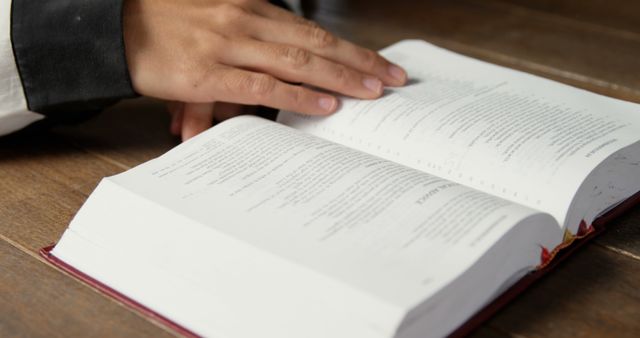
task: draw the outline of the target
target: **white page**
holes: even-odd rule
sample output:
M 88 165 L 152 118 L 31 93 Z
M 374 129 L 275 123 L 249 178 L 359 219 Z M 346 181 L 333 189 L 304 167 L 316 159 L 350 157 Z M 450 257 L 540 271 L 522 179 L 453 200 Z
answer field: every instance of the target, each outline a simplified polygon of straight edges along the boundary
M 406 87 L 389 90 L 383 98 L 372 101 L 343 98 L 341 111 L 329 117 L 309 117 L 288 113 L 280 113 L 279 122 L 318 136 L 520 203 L 552 214 L 560 224 L 564 224 L 571 201 L 583 180 L 601 161 L 616 151 L 640 139 L 640 105 L 608 98 L 537 77 L 456 54 L 420 41 L 404 41 L 385 49 L 382 54 L 406 68 L 411 79 Z
M 427 297 L 467 268 L 519 221 L 537 213 L 533 210 L 343 146 L 255 117 L 244 116 L 227 121 L 157 159 L 146 163 L 112 179 L 117 184 L 143 197 L 218 231 L 334 278 L 396 306 L 405 307 Z M 522 252 L 532 252 L 530 267 L 538 264 L 539 245 L 555 246 L 560 241 L 555 242 L 532 241 Z M 550 218 L 541 225 L 541 232 L 554 233 L 555 226 Z
M 83 206 L 52 252 L 54 256 L 113 289 L 194 332 L 203 337 L 251 338 L 256 337 L 363 337 L 372 338 L 389 337 L 404 315 L 403 310 L 304 267 L 285 261 L 274 255 L 215 231 L 153 202 L 136 195 L 117 185 L 108 178 L 102 181 Z

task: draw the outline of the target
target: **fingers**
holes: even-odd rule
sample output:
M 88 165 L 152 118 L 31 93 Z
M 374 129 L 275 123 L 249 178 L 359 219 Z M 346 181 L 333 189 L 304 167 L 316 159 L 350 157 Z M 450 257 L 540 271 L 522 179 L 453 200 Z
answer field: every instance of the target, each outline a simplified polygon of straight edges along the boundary
M 188 139 L 211 127 L 213 120 L 223 121 L 245 113 L 245 107 L 241 105 L 226 102 L 206 103 L 187 103 L 172 101 L 167 104 L 167 109 L 171 115 L 170 133 L 176 136 L 183 136 L 183 141 Z M 184 117 L 184 113 L 186 109 L 186 123 Z
M 246 24 L 252 25 L 251 36 L 262 41 L 291 45 L 311 52 L 322 57 L 347 66 L 364 73 L 374 75 L 383 81 L 386 85 L 395 86 L 400 86 L 405 84 L 407 80 L 407 73 L 400 67 L 391 63 L 377 53 L 336 37 L 313 22 L 305 20 L 274 6 L 265 4 L 259 7 L 261 12 L 266 17 L 256 17 Z
M 272 5 L 268 2 L 262 2 L 264 3 L 259 3 L 252 7 L 253 11 L 262 16 L 270 18 L 282 22 L 287 22 L 303 24 L 309 24 L 314 25 L 315 23 L 280 7 Z
M 198 93 L 194 93 L 198 102 L 209 102 L 218 101 L 218 97 L 230 102 L 248 105 L 260 105 L 312 115 L 326 115 L 332 113 L 337 109 L 338 101 L 334 96 L 328 94 L 315 91 L 305 87 L 288 84 L 281 81 L 270 75 L 243 70 L 225 66 L 218 66 L 211 70 L 207 78 L 198 89 Z
M 222 60 L 226 64 L 232 66 L 251 69 L 259 72 L 271 74 L 286 81 L 304 83 L 350 96 L 367 99 L 377 98 L 382 94 L 384 87 L 382 81 L 372 75 L 364 74 L 344 65 L 333 62 L 318 56 L 304 49 L 281 44 L 269 43 L 247 39 L 234 43 L 233 47 L 228 49 Z
M 283 81 L 295 81 L 361 98 L 377 98 L 382 92 L 380 83 L 391 85 L 402 85 L 406 79 L 406 74 L 376 53 L 335 37 L 311 22 L 280 9 L 263 1 L 249 0 L 208 1 L 164 2 L 155 7 L 156 1 L 144 0 L 144 9 L 128 6 L 125 11 L 125 42 L 127 46 L 127 59 L 134 89 L 140 94 L 167 100 L 202 103 L 223 101 L 251 105 L 262 105 L 314 115 L 325 115 L 334 112 L 338 106 L 338 100 L 332 95 L 302 86 L 294 86 Z M 204 129 L 213 113 L 212 106 L 200 105 L 189 105 L 173 115 L 172 128 L 174 132 L 188 130 L 187 138 Z M 244 51 L 234 47 L 254 40 L 258 42 L 244 45 Z M 191 111 L 201 111 L 200 116 Z M 235 53 L 234 57 L 224 58 Z
M 183 119 L 183 114 L 182 110 L 181 110 L 176 113 L 172 114 L 172 118 L 170 126 L 170 133 L 175 136 L 180 136 L 182 131 Z
M 170 133 L 175 136 L 180 136 L 182 128 L 182 124 L 183 112 L 184 103 L 172 101 L 167 104 L 167 108 L 170 114 L 171 118 L 170 129 Z
M 211 127 L 213 122 L 213 115 L 214 103 L 185 103 L 182 112 L 182 125 L 181 132 L 182 140 L 185 141 L 195 136 Z

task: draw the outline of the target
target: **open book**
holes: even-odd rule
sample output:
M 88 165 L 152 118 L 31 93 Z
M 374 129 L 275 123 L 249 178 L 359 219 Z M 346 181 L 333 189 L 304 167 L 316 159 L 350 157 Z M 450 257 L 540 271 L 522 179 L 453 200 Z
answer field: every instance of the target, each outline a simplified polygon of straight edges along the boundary
M 218 125 L 161 156 L 121 174 L 102 179 L 50 254 L 55 260 L 195 334 L 214 337 L 435 337 L 448 335 L 524 276 L 550 263 L 558 249 L 593 231 L 594 221 L 640 191 L 640 106 L 606 97 L 452 53 L 420 41 L 403 41 L 384 50 L 383 55 L 405 67 L 412 78 L 406 87 L 388 90 L 382 99 L 366 101 L 345 98 L 338 113 L 324 118 L 281 113 L 277 123 L 252 116 L 236 117 Z

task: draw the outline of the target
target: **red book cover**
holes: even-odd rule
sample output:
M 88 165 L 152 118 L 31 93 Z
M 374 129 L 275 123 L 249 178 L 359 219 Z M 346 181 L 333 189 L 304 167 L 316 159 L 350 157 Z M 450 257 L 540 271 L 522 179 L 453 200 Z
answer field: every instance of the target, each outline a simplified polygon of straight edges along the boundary
M 541 259 L 542 263 L 538 269 L 524 277 L 502 294 L 476 313 L 457 329 L 451 333 L 448 337 L 463 337 L 469 334 L 492 316 L 536 281 L 545 275 L 575 251 L 605 230 L 606 226 L 611 221 L 640 203 L 640 191 L 618 206 L 596 220 L 591 228 L 582 223 L 578 235 L 552 251 L 541 247 Z M 51 264 L 89 285 L 104 294 L 132 308 L 151 320 L 158 322 L 168 327 L 181 336 L 192 337 L 200 337 L 188 329 L 157 313 L 153 310 L 124 295 L 78 270 L 51 254 L 54 245 L 40 249 L 40 254 Z
M 153 310 L 128 297 L 75 268 L 54 256 L 50 251 L 55 247 L 53 245 L 40 249 L 40 255 L 44 257 L 48 262 L 106 295 L 113 298 L 119 302 L 134 309 L 150 320 L 158 322 L 166 326 L 181 336 L 190 337 L 199 337 L 198 335 L 186 328 L 159 314 Z

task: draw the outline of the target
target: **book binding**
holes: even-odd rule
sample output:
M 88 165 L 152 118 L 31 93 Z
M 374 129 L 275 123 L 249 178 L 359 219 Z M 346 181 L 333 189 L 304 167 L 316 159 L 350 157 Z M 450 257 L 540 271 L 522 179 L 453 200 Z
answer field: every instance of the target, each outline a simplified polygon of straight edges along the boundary
M 149 308 L 101 282 L 95 279 L 54 256 L 51 252 L 55 245 L 51 245 L 41 249 L 39 252 L 42 257 L 51 264 L 56 267 L 97 290 L 101 293 L 134 310 L 146 318 L 168 328 L 179 335 L 187 337 L 200 337 L 200 336 Z
M 640 204 L 640 191 L 616 207 L 594 221 L 592 225 L 593 229 L 583 236 L 572 239 L 569 245 L 560 247 L 554 251 L 552 259 L 522 278 L 499 296 L 493 300 L 451 333 L 448 337 L 464 337 L 472 332 L 535 282 L 552 270 L 574 252 L 605 230 L 607 224 L 635 206 Z M 51 252 L 55 245 L 50 245 L 40 250 L 40 255 L 52 265 L 94 288 L 103 294 L 114 299 L 139 313 L 145 317 L 170 329 L 177 334 L 186 337 L 198 337 L 200 336 L 149 308 L 82 272 L 54 256 Z

